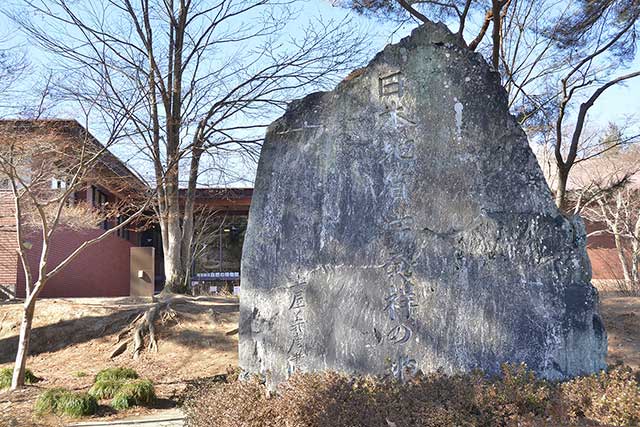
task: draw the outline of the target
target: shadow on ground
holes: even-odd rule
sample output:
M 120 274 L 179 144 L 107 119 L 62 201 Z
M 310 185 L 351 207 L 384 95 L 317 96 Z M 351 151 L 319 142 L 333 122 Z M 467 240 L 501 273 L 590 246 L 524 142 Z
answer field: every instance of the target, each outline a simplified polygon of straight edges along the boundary
M 103 315 L 84 316 L 60 321 L 33 328 L 29 355 L 35 355 L 57 351 L 119 332 L 135 319 L 137 315 L 151 306 L 151 299 L 129 298 L 115 298 L 111 299 L 60 299 L 54 302 L 61 303 L 62 310 L 74 310 L 76 306 L 81 310 L 96 308 L 114 310 Z M 237 321 L 238 300 L 221 297 L 177 297 L 170 304 L 182 319 L 210 321 L 214 326 Z M 237 344 L 226 334 L 228 329 L 210 330 L 199 329 L 180 331 L 179 335 L 168 330 L 172 325 L 168 324 L 159 329 L 160 339 L 199 348 L 222 346 L 225 351 L 231 351 Z M 17 350 L 19 325 L 14 325 L 11 336 L 0 339 L 0 364 L 13 361 Z M 36 311 L 36 320 L 48 314 Z M 198 304 L 202 302 L 214 304 Z
M 141 309 L 132 309 L 101 316 L 92 316 L 60 321 L 56 323 L 32 329 L 31 341 L 29 355 L 35 355 L 46 352 L 53 352 L 81 343 L 112 334 L 120 330 L 137 316 Z M 0 364 L 10 362 L 14 360 L 18 345 L 18 334 L 0 340 Z

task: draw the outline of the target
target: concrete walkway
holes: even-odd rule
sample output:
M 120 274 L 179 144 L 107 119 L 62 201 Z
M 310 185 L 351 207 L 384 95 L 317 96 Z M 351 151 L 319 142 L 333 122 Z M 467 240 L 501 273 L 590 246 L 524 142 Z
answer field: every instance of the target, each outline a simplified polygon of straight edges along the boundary
M 124 427 L 184 427 L 184 414 L 178 409 L 172 409 L 170 410 L 164 411 L 160 414 L 140 417 L 108 421 L 83 422 L 71 424 L 68 427 L 97 427 L 101 426 Z

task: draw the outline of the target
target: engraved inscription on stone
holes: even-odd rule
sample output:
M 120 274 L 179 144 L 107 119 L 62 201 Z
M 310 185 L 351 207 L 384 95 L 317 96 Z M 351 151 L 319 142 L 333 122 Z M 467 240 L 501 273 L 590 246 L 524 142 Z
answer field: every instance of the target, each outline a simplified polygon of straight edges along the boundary
M 291 321 L 289 326 L 290 336 L 290 344 L 287 351 L 288 359 L 288 369 L 289 375 L 297 370 L 304 356 L 305 323 L 304 312 L 306 305 L 305 297 L 306 287 L 308 282 L 306 276 L 298 273 L 292 283 L 288 288 L 290 295 L 290 303 L 288 309 L 291 315 Z
M 379 95 L 381 98 L 386 96 L 393 95 L 397 95 L 398 97 L 402 97 L 404 93 L 404 83 L 401 71 L 396 71 L 384 75 L 380 75 L 378 79 L 379 85 Z
M 385 215 L 385 232 L 391 241 L 415 243 L 415 237 L 411 232 L 415 224 L 414 215 L 407 209 L 412 192 L 411 177 L 415 172 L 415 140 L 399 129 L 400 125 L 415 124 L 400 113 L 402 106 L 398 107 L 395 101 L 391 101 L 393 107 L 390 111 L 393 128 L 398 132 L 397 137 L 385 141 L 382 145 L 383 156 L 380 162 L 388 171 L 384 179 L 384 189 L 381 194 L 391 202 L 391 208 Z M 410 341 L 414 333 L 414 325 L 413 313 L 418 306 L 412 278 L 414 264 L 415 244 L 401 245 L 396 243 L 392 247 L 383 265 L 390 283 L 384 301 L 384 311 L 388 313 L 391 325 L 386 334 L 387 340 L 395 346 L 403 346 Z M 381 95 L 395 93 L 402 90 L 402 73 L 396 73 L 380 78 Z M 400 381 L 404 381 L 413 370 L 402 367 L 395 369 L 391 368 L 391 373 Z M 415 367 L 417 362 L 402 350 L 404 365 Z
M 416 375 L 418 370 L 416 361 L 406 356 L 400 356 L 392 363 L 391 370 L 395 378 L 402 382 Z
M 286 135 L 290 133 L 295 133 L 304 132 L 305 130 L 314 129 L 320 129 L 324 128 L 324 124 L 318 124 L 314 125 L 312 124 L 308 124 L 306 120 L 303 125 L 304 126 L 300 128 L 286 129 L 287 130 L 277 132 L 278 135 Z
M 582 221 L 564 215 L 557 209 L 523 131 L 509 112 L 506 94 L 493 70 L 443 25 L 426 23 L 396 45 L 388 46 L 354 77 L 347 79 L 330 92 L 318 92 L 291 103 L 284 115 L 269 126 L 262 148 L 242 255 L 239 342 L 239 364 L 249 373 L 262 374 L 271 388 L 297 372 L 333 370 L 355 374 L 372 374 L 406 381 L 420 371 L 452 374 L 480 368 L 490 375 L 499 374 L 502 363 L 525 363 L 542 378 L 557 379 L 596 372 L 605 367 L 607 337 L 598 313 L 598 296 L 591 282 Z

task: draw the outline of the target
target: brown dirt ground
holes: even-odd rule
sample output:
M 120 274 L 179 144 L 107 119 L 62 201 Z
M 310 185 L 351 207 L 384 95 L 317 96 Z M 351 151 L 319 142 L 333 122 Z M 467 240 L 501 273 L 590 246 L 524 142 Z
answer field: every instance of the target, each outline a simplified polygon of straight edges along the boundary
M 154 408 L 137 408 L 116 413 L 107 406 L 108 402 L 102 402 L 97 419 L 115 419 L 152 413 L 175 405 L 176 398 L 190 381 L 225 373 L 229 366 L 237 366 L 237 334 L 229 335 L 225 334 L 237 328 L 238 316 L 238 299 L 233 297 L 200 297 L 183 299 L 171 305 L 178 313 L 177 320 L 158 325 L 158 353 L 144 352 L 138 360 L 132 360 L 130 350 L 110 361 L 109 356 L 114 347 L 118 333 L 126 327 L 135 316 L 151 304 L 149 300 L 130 298 L 49 299 L 38 302 L 28 366 L 42 380 L 35 385 L 14 393 L 0 391 L 0 426 L 26 426 L 35 425 L 60 426 L 69 421 L 53 417 L 37 418 L 32 417 L 32 409 L 36 398 L 43 390 L 53 387 L 64 387 L 79 391 L 87 391 L 96 373 L 105 367 L 124 366 L 133 368 L 143 377 L 154 381 L 159 399 Z M 12 365 L 16 350 L 21 304 L 0 304 L 0 368 Z
M 623 363 L 636 369 L 640 369 L 640 297 L 618 296 L 614 294 L 605 294 L 601 296 L 601 313 L 608 337 L 608 355 L 607 360 L 609 364 L 614 364 Z
M 27 364 L 42 381 L 16 393 L 0 392 L 0 426 L 28 426 L 33 425 L 60 426 L 69 421 L 52 417 L 35 419 L 31 414 L 35 399 L 44 389 L 61 386 L 84 392 L 90 387 L 94 375 L 101 369 L 111 366 L 126 366 L 136 369 L 140 375 L 154 381 L 160 399 L 155 408 L 139 408 L 116 413 L 104 401 L 96 420 L 115 419 L 152 413 L 174 405 L 179 394 L 190 381 L 225 373 L 228 366 L 237 366 L 237 335 L 225 335 L 238 326 L 238 299 L 231 297 L 200 297 L 185 299 L 174 307 L 180 314 L 177 324 L 172 322 L 160 327 L 158 353 L 145 353 L 135 362 L 128 351 L 110 361 L 108 356 L 113 348 L 117 334 L 127 325 L 136 314 L 150 306 L 150 301 L 132 298 L 98 299 L 48 299 L 38 303 L 32 342 L 32 353 Z M 640 297 L 626 297 L 607 292 L 601 295 L 601 311 L 609 339 L 609 364 L 623 363 L 640 369 Z M 10 366 L 15 353 L 21 304 L 0 304 L 0 368 Z

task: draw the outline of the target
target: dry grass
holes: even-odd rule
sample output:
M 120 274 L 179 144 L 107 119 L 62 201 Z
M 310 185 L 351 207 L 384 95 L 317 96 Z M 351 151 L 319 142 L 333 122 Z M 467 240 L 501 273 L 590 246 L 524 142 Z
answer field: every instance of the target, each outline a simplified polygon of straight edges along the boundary
M 617 368 L 608 373 L 575 379 L 564 383 L 554 383 L 538 380 L 524 366 L 505 366 L 501 378 L 485 378 L 479 373 L 468 375 L 448 376 L 437 374 L 419 376 L 405 385 L 374 377 L 355 377 L 333 372 L 295 375 L 271 396 L 264 385 L 256 378 L 246 381 L 234 381 L 209 384 L 191 390 L 184 406 L 188 416 L 188 427 L 206 427 L 215 419 L 217 427 L 277 427 L 284 426 L 307 427 L 376 427 L 523 426 L 613 425 L 618 426 L 636 425 L 640 420 L 640 389 L 637 376 L 627 368 Z
M 117 413 L 109 408 L 109 399 L 100 404 L 95 420 L 106 420 L 136 415 L 145 415 L 173 405 L 187 384 L 193 382 L 202 383 L 199 378 L 213 377 L 223 372 L 228 365 L 237 366 L 237 335 L 226 335 L 227 331 L 237 328 L 237 299 L 209 298 L 196 299 L 176 307 L 181 313 L 179 320 L 160 328 L 159 353 L 145 352 L 139 361 L 133 360 L 128 352 L 110 361 L 108 356 L 115 344 L 117 334 L 131 321 L 131 314 L 150 306 L 148 301 L 129 298 L 101 299 L 46 299 L 39 302 L 35 320 L 32 351 L 27 364 L 42 381 L 15 393 L 0 391 L 0 425 L 30 426 L 34 425 L 59 426 L 68 425 L 68 420 L 51 416 L 32 418 L 35 400 L 48 388 L 62 387 L 79 392 L 89 391 L 95 376 L 102 368 L 123 366 L 134 369 L 140 376 L 153 381 L 159 400 L 151 407 L 137 407 Z M 603 295 L 601 311 L 609 338 L 609 364 L 620 360 L 636 369 L 640 366 L 640 298 L 620 297 Z M 12 367 L 20 317 L 21 304 L 0 303 L 0 367 Z M 444 405 L 425 404 L 423 408 L 431 418 L 446 420 L 457 414 Z M 566 414 L 576 413 L 580 423 L 587 425 L 608 425 L 587 420 L 590 416 L 601 417 L 606 405 L 592 406 L 587 415 L 579 417 L 579 409 L 563 409 Z M 247 412 L 240 415 L 237 425 L 251 425 L 255 401 L 250 399 L 240 405 L 247 408 Z M 432 390 L 445 398 L 451 390 L 438 388 L 440 384 L 450 384 L 451 378 L 444 383 L 431 377 Z M 494 389 L 482 388 L 484 395 L 473 394 L 477 400 L 502 395 L 498 386 Z M 299 405 L 315 390 L 310 390 L 300 397 L 295 397 L 296 388 L 287 395 Z M 265 390 L 247 384 L 245 392 L 251 397 L 253 392 L 262 395 Z M 532 400 L 546 402 L 545 388 L 535 388 L 540 397 Z M 508 411 L 516 411 L 508 402 L 500 404 Z M 326 383 L 318 390 L 332 390 Z M 466 387 L 466 393 L 473 393 L 474 388 Z M 264 411 L 273 411 L 275 407 L 267 406 Z M 555 422 L 548 422 L 547 426 L 557 426 Z M 282 401 L 279 408 L 286 407 Z M 397 427 L 406 427 L 397 422 Z M 527 392 L 530 397 L 537 394 Z M 375 426 L 379 419 L 373 419 Z

